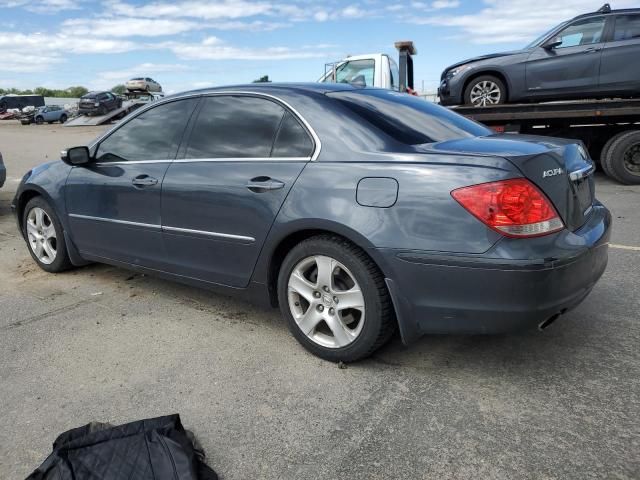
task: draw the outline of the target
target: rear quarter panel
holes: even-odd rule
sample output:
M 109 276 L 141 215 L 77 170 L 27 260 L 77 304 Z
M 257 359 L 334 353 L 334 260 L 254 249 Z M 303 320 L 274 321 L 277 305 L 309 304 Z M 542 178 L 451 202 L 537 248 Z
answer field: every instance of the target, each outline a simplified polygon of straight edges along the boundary
M 326 230 L 344 236 L 365 249 L 391 249 L 480 254 L 491 248 L 501 237 L 473 217 L 451 197 L 450 192 L 459 187 L 518 176 L 511 165 L 500 159 L 478 158 L 444 155 L 420 155 L 411 158 L 431 158 L 433 162 L 341 162 L 321 161 L 309 163 L 296 182 L 281 209 L 263 250 L 262 267 L 257 269 L 258 281 L 263 281 L 264 265 L 282 239 L 299 230 Z M 363 206 L 356 201 L 357 185 L 363 178 L 393 178 L 398 184 L 397 200 L 393 206 L 384 208 Z

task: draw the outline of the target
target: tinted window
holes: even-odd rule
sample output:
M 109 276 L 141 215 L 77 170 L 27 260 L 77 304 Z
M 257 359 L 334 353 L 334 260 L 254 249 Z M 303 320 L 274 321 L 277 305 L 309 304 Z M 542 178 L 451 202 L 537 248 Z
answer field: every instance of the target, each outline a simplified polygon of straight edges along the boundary
M 272 157 L 311 157 L 313 149 L 313 143 L 308 133 L 295 117 L 287 111 L 279 129 L 272 153 Z
M 614 41 L 636 39 L 640 38 L 640 15 L 622 15 L 617 17 L 616 16 L 614 36 Z
M 261 98 L 244 96 L 215 96 L 205 98 L 190 138 L 185 158 L 212 158 L 269 157 L 274 142 L 275 136 L 284 114 L 284 108 L 274 102 Z
M 563 48 L 576 46 L 593 44 L 601 42 L 605 23 L 604 17 L 597 18 L 589 19 L 579 21 L 571 25 L 562 31 L 558 36 L 562 43 L 562 44 L 555 48 Z
M 337 92 L 328 94 L 355 113 L 370 124 L 401 143 L 413 145 L 443 141 L 459 138 L 488 135 L 492 133 L 489 129 L 449 110 L 411 95 L 381 89 Z
M 97 160 L 102 162 L 119 161 L 150 160 L 161 160 L 174 158 L 184 129 L 197 100 L 193 99 L 185 99 L 158 106 L 144 112 L 125 124 L 100 143 L 96 155 Z

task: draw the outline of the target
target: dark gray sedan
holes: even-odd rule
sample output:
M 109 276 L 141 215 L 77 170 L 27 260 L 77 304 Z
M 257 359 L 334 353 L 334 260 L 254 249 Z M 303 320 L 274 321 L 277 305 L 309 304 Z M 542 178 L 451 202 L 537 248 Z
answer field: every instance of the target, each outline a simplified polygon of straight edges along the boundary
M 580 143 L 546 138 L 493 135 L 488 129 L 443 108 L 405 94 L 385 90 L 322 84 L 294 85 L 256 84 L 183 93 L 157 101 L 135 112 L 87 147 L 75 147 L 63 152 L 62 161 L 45 164 L 30 171 L 19 186 L 13 205 L 32 258 L 46 271 L 57 272 L 89 262 L 104 262 L 279 306 L 294 336 L 310 351 L 330 361 L 353 361 L 367 356 L 386 342 L 397 328 L 406 344 L 428 333 L 494 333 L 539 326 L 543 328 L 585 298 L 605 269 L 611 218 L 608 210 L 594 198 L 593 164 Z
M 449 67 L 442 73 L 439 91 L 440 100 L 443 105 L 465 104 L 483 106 L 524 101 L 562 100 L 640 95 L 640 9 L 612 10 L 606 5 L 597 12 L 579 16 L 552 29 L 521 50 L 487 55 L 459 62 Z

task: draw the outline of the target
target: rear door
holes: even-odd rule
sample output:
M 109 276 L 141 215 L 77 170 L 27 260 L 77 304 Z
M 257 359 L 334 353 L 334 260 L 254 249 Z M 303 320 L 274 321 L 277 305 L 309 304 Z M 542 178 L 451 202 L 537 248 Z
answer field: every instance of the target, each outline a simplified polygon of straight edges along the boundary
M 285 105 L 273 99 L 251 94 L 241 95 L 222 94 L 203 98 L 192 130 L 177 160 L 172 163 L 165 177 L 162 198 L 162 221 L 167 254 L 173 263 L 171 270 L 184 276 L 235 287 L 244 287 L 248 284 L 262 246 L 278 212 L 292 185 L 313 154 L 314 144 L 307 128 Z
M 558 46 L 551 49 L 546 49 L 541 46 L 535 49 L 528 58 L 526 66 L 526 78 L 528 95 L 540 95 L 579 94 L 597 91 L 598 87 L 601 55 L 603 46 L 606 21 L 606 16 L 599 16 L 574 22 L 555 36 L 563 42 Z
M 175 157 L 186 126 L 197 102 L 194 98 L 179 100 L 155 106 L 128 121 L 100 142 L 95 150 L 95 161 L 86 166 L 74 167 L 69 174 L 65 191 L 66 203 L 72 237 L 81 253 L 147 267 L 160 269 L 165 263 L 165 255 L 161 229 L 161 191 L 163 178 L 171 161 Z
M 609 91 L 632 92 L 640 92 L 640 14 L 620 14 L 613 17 L 614 22 L 613 33 L 610 39 L 605 44 L 603 49 L 600 73 L 600 86 Z

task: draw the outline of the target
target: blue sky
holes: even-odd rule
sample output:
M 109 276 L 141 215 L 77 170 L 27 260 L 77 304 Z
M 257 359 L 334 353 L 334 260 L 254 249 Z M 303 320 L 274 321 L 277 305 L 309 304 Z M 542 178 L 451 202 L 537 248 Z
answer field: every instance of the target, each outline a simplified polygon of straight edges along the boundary
M 548 5 L 527 0 L 439 0 L 404 2 L 389 0 L 294 0 L 227 0 L 223 1 L 179 0 L 136 1 L 130 0 L 0 0 L 0 87 L 32 88 L 38 86 L 57 88 L 80 85 L 93 89 L 109 88 L 134 76 L 150 76 L 158 80 L 168 93 L 207 86 L 249 82 L 267 73 L 273 81 L 315 81 L 322 75 L 325 62 L 337 60 L 349 54 L 385 52 L 394 54 L 393 41 L 409 39 L 415 42 L 419 53 L 415 60 L 417 86 L 423 81 L 427 90 L 435 89 L 441 70 L 451 63 L 480 54 L 519 48 L 550 27 L 577 14 L 597 10 L 605 0 L 564 0 Z M 620 0 L 612 2 L 615 8 L 638 6 L 638 1 Z

